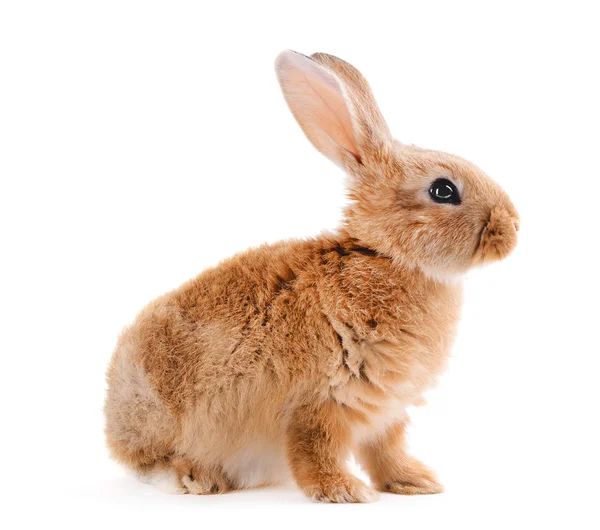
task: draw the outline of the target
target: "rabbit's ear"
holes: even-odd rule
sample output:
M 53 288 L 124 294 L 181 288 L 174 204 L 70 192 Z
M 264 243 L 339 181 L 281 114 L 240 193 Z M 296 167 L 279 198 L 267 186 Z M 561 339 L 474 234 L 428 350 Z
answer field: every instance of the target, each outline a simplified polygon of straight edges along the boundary
M 310 141 L 321 153 L 339 165 L 347 166 L 351 156 L 354 160 L 363 163 L 373 154 L 379 153 L 391 144 L 390 133 L 366 81 L 354 67 L 335 57 L 324 54 L 315 54 L 311 58 L 289 50 L 281 53 L 275 63 L 277 75 L 285 98 L 294 116 Z

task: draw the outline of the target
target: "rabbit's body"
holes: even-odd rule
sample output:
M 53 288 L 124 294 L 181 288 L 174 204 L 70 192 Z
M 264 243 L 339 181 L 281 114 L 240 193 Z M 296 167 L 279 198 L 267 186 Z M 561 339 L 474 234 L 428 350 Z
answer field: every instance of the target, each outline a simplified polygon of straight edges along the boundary
M 403 415 L 406 407 L 417 402 L 444 366 L 458 317 L 461 284 L 438 283 L 417 271 L 394 265 L 391 260 L 347 237 L 326 236 L 316 240 L 287 242 L 246 251 L 151 303 L 123 334 L 109 374 L 108 423 L 109 443 L 118 457 L 142 471 L 177 456 L 197 465 L 222 469 L 234 488 L 283 481 L 289 474 L 286 458 L 286 435 L 292 415 L 305 404 L 334 401 L 349 427 L 356 444 L 380 434 L 383 429 Z M 120 390 L 139 386 L 140 377 L 146 389 L 133 393 Z
M 279 482 L 291 475 L 307 495 L 320 501 L 355 502 L 374 500 L 376 490 L 407 494 L 439 493 L 442 489 L 429 469 L 405 452 L 406 407 L 420 402 L 423 391 L 432 386 L 445 365 L 459 316 L 462 276 L 470 267 L 505 257 L 515 247 L 519 216 L 505 193 L 477 167 L 456 156 L 405 145 L 393 140 L 367 84 L 358 71 L 340 59 L 321 53 L 308 57 L 284 51 L 275 66 L 287 103 L 309 139 L 321 152 L 348 172 L 349 203 L 339 232 L 306 241 L 289 241 L 241 253 L 150 304 L 122 335 L 109 370 L 106 408 L 108 444 L 113 455 L 143 476 L 170 477 L 177 491 L 201 494 Z M 351 451 L 371 478 L 373 489 L 350 474 L 344 464 Z

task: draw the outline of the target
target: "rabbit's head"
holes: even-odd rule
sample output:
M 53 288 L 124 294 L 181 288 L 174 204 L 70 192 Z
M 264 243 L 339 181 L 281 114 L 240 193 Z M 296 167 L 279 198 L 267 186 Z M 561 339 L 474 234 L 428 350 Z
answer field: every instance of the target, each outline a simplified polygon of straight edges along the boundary
M 457 156 L 403 144 L 393 139 L 377 105 L 367 82 L 354 67 L 336 57 L 319 53 L 308 57 L 292 51 L 284 51 L 276 60 L 277 75 L 287 103 L 311 143 L 324 155 L 346 170 L 349 176 L 348 186 L 351 203 L 345 212 L 344 227 L 349 234 L 379 252 L 407 265 L 420 268 L 432 278 L 447 279 L 460 275 L 472 266 L 504 258 L 516 246 L 519 223 L 518 214 L 505 192 L 475 165 Z

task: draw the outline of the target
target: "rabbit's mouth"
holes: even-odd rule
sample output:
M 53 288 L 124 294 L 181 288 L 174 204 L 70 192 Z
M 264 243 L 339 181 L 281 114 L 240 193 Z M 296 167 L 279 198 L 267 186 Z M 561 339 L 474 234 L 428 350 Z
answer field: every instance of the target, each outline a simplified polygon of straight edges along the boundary
M 480 232 L 477 246 L 472 259 L 473 265 L 478 265 L 503 259 L 509 255 L 515 247 L 517 243 L 517 233 L 520 227 L 519 218 L 512 217 L 504 207 L 496 207 L 492 209 L 489 217 Z

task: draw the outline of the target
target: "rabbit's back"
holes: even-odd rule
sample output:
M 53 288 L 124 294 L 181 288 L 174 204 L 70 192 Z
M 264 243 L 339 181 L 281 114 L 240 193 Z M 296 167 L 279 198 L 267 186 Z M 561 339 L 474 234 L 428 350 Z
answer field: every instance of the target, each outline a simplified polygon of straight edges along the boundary
M 259 247 L 238 255 L 205 272 L 176 290 L 157 300 L 140 315 L 136 324 L 139 343 L 139 360 L 164 403 L 176 414 L 182 414 L 205 397 L 217 414 L 219 402 L 225 401 L 239 410 L 248 400 L 247 392 L 266 387 L 286 391 L 297 381 L 313 376 L 322 360 L 323 336 L 318 331 L 320 321 L 324 321 L 319 301 L 318 288 L 311 242 L 296 241 Z M 333 331 L 329 337 L 332 348 L 337 344 Z

